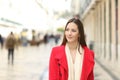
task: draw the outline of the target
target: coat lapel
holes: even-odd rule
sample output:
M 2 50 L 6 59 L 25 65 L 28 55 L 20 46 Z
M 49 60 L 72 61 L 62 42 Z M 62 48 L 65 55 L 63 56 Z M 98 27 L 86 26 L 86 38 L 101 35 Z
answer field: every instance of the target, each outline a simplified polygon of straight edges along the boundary
M 68 71 L 68 67 L 67 62 L 65 51 L 65 46 L 60 46 L 58 52 L 60 54 L 56 55 L 56 59 L 57 58 L 59 65 L 60 65 L 66 70 L 64 71 Z
M 94 56 L 91 52 L 87 47 L 84 47 L 84 52 L 85 50 L 84 55 L 83 61 L 82 70 L 81 79 L 79 80 L 87 80 L 88 77 L 90 73 L 93 69 L 94 65 Z

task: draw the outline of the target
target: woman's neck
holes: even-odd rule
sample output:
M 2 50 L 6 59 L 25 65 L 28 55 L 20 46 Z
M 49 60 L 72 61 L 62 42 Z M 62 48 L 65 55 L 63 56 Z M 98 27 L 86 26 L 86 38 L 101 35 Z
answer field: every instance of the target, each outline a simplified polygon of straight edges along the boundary
M 69 47 L 69 48 L 73 50 L 73 49 L 77 49 L 78 45 L 78 42 L 74 42 L 76 43 L 67 43 Z

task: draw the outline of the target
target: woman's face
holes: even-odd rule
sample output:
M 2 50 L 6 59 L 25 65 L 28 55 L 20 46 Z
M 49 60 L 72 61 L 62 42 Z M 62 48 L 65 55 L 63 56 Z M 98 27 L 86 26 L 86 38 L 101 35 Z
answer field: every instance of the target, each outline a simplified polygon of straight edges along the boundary
M 78 42 L 78 38 L 80 35 L 78 30 L 78 26 L 74 23 L 72 22 L 68 24 L 65 31 L 65 36 L 67 40 L 68 43 L 71 43 Z

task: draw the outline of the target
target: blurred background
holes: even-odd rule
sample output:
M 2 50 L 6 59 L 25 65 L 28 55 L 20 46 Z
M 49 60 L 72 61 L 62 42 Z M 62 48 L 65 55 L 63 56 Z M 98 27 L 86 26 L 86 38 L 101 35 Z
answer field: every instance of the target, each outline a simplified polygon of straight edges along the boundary
M 120 14 L 119 16 L 120 10 L 120 0 L 0 0 L 0 80 L 48 80 L 48 68 L 49 58 L 51 51 L 52 47 L 56 46 L 61 44 L 61 41 L 63 37 L 63 33 L 65 25 L 68 20 L 69 19 L 73 17 L 80 18 L 84 25 L 86 39 L 88 47 L 95 52 L 95 68 L 94 70 L 95 80 L 120 80 L 120 33 Z M 8 35 L 12 32 L 13 32 L 16 40 L 17 47 L 15 47 L 14 58 L 14 65 L 12 65 L 8 64 L 8 51 L 5 46 L 5 42 L 6 42 Z

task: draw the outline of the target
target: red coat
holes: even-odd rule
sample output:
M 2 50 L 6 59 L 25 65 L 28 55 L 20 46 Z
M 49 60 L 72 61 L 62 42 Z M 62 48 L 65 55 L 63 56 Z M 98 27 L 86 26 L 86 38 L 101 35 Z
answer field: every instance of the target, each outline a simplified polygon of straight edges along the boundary
M 49 67 L 49 80 L 68 80 L 68 69 L 67 60 L 65 52 L 65 46 L 60 46 L 58 47 L 54 47 L 52 50 L 50 58 Z M 94 55 L 93 51 L 92 51 L 86 47 L 82 47 L 84 48 L 84 56 L 83 60 L 82 71 L 80 80 L 94 80 L 94 76 L 93 72 L 94 68 Z

